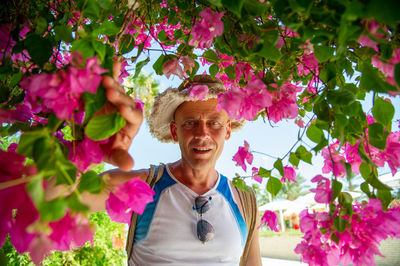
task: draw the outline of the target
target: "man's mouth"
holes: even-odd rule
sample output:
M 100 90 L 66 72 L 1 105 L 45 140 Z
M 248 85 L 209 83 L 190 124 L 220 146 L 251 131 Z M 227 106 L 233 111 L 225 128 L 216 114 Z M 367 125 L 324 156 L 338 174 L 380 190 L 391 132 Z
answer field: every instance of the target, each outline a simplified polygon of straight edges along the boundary
M 212 150 L 210 148 L 202 147 L 195 147 L 194 149 L 193 147 L 193 151 L 196 153 L 206 153 Z

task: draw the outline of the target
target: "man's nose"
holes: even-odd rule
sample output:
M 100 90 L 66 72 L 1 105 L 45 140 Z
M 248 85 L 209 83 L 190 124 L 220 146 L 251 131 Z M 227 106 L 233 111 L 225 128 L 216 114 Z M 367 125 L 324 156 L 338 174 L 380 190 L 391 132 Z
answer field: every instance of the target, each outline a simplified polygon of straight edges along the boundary
M 209 132 L 207 131 L 209 130 L 207 126 L 207 123 L 204 121 L 199 121 L 199 122 L 196 128 L 195 127 L 195 132 L 196 136 L 207 136 Z

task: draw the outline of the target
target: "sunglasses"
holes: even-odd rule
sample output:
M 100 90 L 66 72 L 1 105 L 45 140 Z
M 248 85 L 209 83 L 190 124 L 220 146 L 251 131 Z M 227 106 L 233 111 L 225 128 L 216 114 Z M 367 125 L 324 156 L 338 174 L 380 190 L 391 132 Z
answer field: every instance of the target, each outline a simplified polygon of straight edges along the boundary
M 192 208 L 197 211 L 198 214 L 200 214 L 200 219 L 197 224 L 197 233 L 198 239 L 204 243 L 210 240 L 214 237 L 215 232 L 213 226 L 207 221 L 203 219 L 202 218 L 202 214 L 206 212 L 210 209 L 210 203 L 211 197 L 209 197 L 199 196 L 195 198 L 195 204 Z

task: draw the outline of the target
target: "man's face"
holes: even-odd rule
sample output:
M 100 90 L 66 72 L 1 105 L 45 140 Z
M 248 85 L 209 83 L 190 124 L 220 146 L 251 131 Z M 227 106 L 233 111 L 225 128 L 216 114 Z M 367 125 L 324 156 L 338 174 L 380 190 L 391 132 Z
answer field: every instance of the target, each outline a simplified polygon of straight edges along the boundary
M 193 101 L 185 102 L 178 107 L 175 113 L 175 120 L 170 125 L 171 133 L 174 140 L 179 143 L 182 155 L 182 160 L 190 165 L 193 169 L 197 169 L 208 166 L 214 168 L 217 160 L 222 152 L 225 140 L 230 139 L 231 129 L 231 124 L 226 112 L 216 112 L 217 99 L 210 99 L 206 101 Z

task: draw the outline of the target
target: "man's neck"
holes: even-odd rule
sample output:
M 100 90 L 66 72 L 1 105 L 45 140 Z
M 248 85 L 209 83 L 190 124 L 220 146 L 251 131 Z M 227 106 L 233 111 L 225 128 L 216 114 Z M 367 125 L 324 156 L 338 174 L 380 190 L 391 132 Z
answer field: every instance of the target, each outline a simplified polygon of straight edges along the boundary
M 218 174 L 214 167 L 202 167 L 198 169 L 193 168 L 182 160 L 177 161 L 177 162 L 170 164 L 170 169 L 173 175 L 183 184 L 199 195 L 201 195 L 205 193 L 215 186 L 218 179 Z

